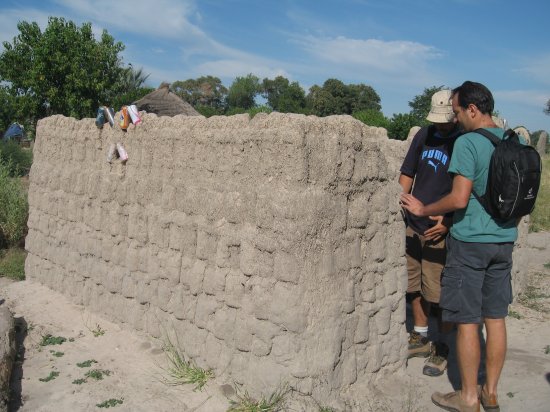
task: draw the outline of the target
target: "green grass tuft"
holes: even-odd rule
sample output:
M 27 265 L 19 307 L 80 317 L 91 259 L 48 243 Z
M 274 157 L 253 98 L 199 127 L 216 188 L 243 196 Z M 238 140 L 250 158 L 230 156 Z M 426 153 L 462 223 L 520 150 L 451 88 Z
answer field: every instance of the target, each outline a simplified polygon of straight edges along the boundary
M 244 394 L 237 391 L 236 400 L 230 400 L 230 407 L 227 412 L 276 412 L 285 410 L 286 396 L 290 390 L 289 385 L 283 385 L 269 396 L 267 399 L 263 395 L 260 400 L 256 400 L 249 395 L 246 390 Z
M 174 385 L 191 384 L 195 385 L 193 391 L 201 390 L 208 380 L 214 377 L 212 370 L 205 370 L 193 364 L 190 360 L 186 360 L 184 356 L 179 349 L 174 346 L 168 339 L 164 344 L 163 349 L 168 361 L 168 367 L 164 369 L 168 376 L 168 378 L 164 378 L 163 382 L 169 385 Z

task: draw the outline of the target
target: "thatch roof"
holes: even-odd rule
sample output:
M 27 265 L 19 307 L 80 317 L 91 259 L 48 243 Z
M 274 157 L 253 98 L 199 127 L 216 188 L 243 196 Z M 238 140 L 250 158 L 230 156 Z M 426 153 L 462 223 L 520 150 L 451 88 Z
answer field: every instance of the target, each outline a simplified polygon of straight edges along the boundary
M 169 90 L 169 84 L 165 83 L 162 83 L 157 90 L 153 91 L 134 103 L 137 106 L 138 110 L 143 110 L 149 113 L 154 113 L 160 116 L 170 116 L 170 117 L 182 114 L 189 116 L 195 116 L 200 115 L 191 105 Z

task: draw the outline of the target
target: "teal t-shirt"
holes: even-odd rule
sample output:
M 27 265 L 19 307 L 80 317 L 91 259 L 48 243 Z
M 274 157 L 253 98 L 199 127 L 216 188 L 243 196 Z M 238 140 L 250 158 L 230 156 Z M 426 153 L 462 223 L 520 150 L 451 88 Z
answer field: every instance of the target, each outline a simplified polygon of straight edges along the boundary
M 517 228 L 515 219 L 504 222 L 497 222 L 488 214 L 472 193 L 466 208 L 454 211 L 453 222 L 450 232 L 453 237 L 464 242 L 492 243 L 513 242 L 517 239 Z M 460 175 L 472 181 L 475 192 L 481 196 L 485 193 L 490 160 L 494 147 L 492 143 L 485 137 L 477 133 L 471 132 L 460 136 L 455 143 L 449 167 L 448 172 Z M 488 128 L 488 130 L 501 139 L 504 134 L 504 130 L 499 128 Z

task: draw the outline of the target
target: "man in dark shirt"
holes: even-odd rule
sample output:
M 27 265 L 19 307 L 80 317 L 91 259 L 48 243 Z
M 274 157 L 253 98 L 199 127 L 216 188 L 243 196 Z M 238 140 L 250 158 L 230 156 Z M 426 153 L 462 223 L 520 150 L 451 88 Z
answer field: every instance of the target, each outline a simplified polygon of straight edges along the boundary
M 440 296 L 440 276 L 445 263 L 445 238 L 450 226 L 450 216 L 433 216 L 421 218 L 406 212 L 406 250 L 408 277 L 407 293 L 412 308 L 414 328 L 409 337 L 409 358 L 414 356 L 431 357 L 424 366 L 423 373 L 430 376 L 438 376 L 444 373 L 447 363 L 448 346 L 441 342 L 432 345 L 428 339 L 428 317 L 432 304 L 438 304 Z M 451 191 L 452 180 L 447 172 L 454 142 L 459 134 L 450 102 L 451 94 L 450 90 L 441 90 L 432 95 L 431 108 L 427 118 L 433 124 L 428 127 L 421 128 L 415 136 L 402 165 L 399 181 L 404 193 L 411 193 L 425 203 L 435 202 Z

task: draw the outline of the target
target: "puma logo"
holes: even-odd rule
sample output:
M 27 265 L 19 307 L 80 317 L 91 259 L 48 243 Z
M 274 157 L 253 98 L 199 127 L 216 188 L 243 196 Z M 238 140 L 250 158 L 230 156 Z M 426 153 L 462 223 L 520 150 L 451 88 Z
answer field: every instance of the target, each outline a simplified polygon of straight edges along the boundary
M 439 166 L 432 161 L 430 160 L 429 159 L 428 164 L 433 167 L 435 172 L 437 172 L 437 167 Z

